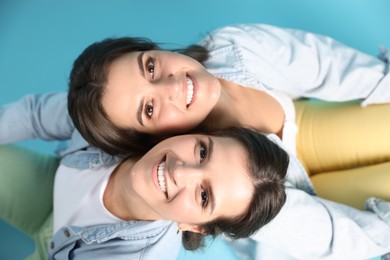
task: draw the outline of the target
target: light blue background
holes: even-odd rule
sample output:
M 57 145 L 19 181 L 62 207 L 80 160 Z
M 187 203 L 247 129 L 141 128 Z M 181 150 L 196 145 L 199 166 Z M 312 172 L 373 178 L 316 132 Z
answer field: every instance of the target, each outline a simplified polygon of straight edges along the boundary
M 134 1 L 116 0 L 66 0 L 0 0 L 0 73 L 1 87 L 0 104 L 11 102 L 28 93 L 41 93 L 51 91 L 63 91 L 67 89 L 67 79 L 73 61 L 86 46 L 95 41 L 112 36 L 144 36 L 159 42 L 168 43 L 178 47 L 195 42 L 214 28 L 233 23 L 268 23 L 281 26 L 297 28 L 328 35 L 366 52 L 376 55 L 379 45 L 390 47 L 390 1 L 386 0 L 272 0 L 163 0 Z M 33 243 L 0 221 L 0 259 L 21 259 L 33 250 Z M 217 254 L 219 258 L 232 259 L 220 243 L 216 241 L 207 250 L 207 259 L 214 259 Z M 44 143 L 37 140 L 20 144 L 45 152 L 52 153 L 56 143 Z M 195 259 L 190 253 L 182 258 Z

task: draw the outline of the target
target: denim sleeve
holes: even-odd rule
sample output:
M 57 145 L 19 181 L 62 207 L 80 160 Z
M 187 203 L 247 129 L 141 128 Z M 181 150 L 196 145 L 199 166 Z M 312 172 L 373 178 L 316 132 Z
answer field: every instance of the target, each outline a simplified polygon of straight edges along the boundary
M 378 214 L 371 211 L 361 211 L 347 206 L 310 195 L 300 190 L 288 188 L 286 188 L 287 198 L 286 203 L 279 214 L 272 221 L 257 232 L 252 238 L 256 241 L 269 245 L 286 253 L 297 259 L 367 259 L 379 256 L 390 252 L 390 224 L 388 219 L 378 217 Z
M 34 139 L 39 138 L 43 140 L 65 140 L 70 139 L 74 130 L 74 126 L 68 113 L 67 104 L 67 92 L 60 92 L 58 93 L 50 93 L 39 95 L 28 95 L 15 102 L 0 106 L 0 144 L 4 144 Z
M 246 67 L 244 70 L 248 76 L 256 80 L 258 85 L 262 85 L 265 89 L 282 91 L 293 98 L 308 97 L 331 101 L 343 101 L 359 99 L 367 99 L 362 105 L 390 102 L 390 76 L 388 72 L 388 57 L 385 50 L 380 58 L 366 54 L 343 44 L 329 37 L 293 29 L 285 29 L 263 24 L 246 24 L 221 28 L 213 33 L 203 42 L 209 50 L 214 51 L 230 45 L 234 46 Z

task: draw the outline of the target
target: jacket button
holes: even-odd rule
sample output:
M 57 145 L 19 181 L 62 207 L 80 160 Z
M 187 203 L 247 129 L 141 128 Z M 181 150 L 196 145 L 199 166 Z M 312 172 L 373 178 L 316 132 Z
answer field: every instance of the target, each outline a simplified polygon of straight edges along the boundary
M 68 230 L 64 230 L 64 234 L 66 237 L 70 237 L 70 232 Z
M 51 242 L 50 245 L 50 249 L 53 249 L 54 247 L 54 242 Z

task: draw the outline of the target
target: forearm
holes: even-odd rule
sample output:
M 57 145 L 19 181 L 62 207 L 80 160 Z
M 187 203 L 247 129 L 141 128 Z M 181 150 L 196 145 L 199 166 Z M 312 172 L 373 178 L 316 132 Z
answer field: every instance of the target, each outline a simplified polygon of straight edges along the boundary
M 379 218 L 377 214 L 366 211 L 360 211 L 353 208 L 319 198 L 315 196 L 311 196 L 301 191 L 292 189 L 287 189 L 288 198 L 285 206 L 275 219 L 252 237 L 255 240 L 272 246 L 281 250 L 298 259 L 366 259 L 385 254 L 390 251 L 390 223 L 384 219 Z
M 70 138 L 74 129 L 73 124 L 68 114 L 66 93 L 48 93 L 50 94 L 36 95 L 28 95 L 17 101 L 0 107 L 0 144 L 10 143 L 38 138 L 45 140 L 65 140 Z
M 246 76 L 258 82 L 255 87 L 266 89 L 274 89 L 286 93 L 293 98 L 308 97 L 331 101 L 342 101 L 360 99 L 364 99 L 371 96 L 378 89 L 382 89 L 379 95 L 367 103 L 390 102 L 390 76 L 387 69 L 388 61 L 364 53 L 343 44 L 329 37 L 292 29 L 286 29 L 260 24 L 249 24 L 226 27 L 216 31 L 204 43 L 213 55 L 226 46 L 233 46 L 232 51 L 240 58 L 245 69 Z

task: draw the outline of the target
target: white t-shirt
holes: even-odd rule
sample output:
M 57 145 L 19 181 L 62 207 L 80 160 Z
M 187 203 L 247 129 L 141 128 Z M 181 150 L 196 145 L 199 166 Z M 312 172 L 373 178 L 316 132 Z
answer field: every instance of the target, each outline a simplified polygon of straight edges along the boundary
M 53 232 L 56 233 L 61 227 L 66 225 L 85 226 L 113 223 L 117 222 L 121 220 L 109 212 L 103 204 L 103 195 L 110 177 L 118 164 L 108 167 L 96 167 L 92 169 L 83 169 L 71 168 L 61 164 L 57 170 L 54 185 L 54 225 Z

